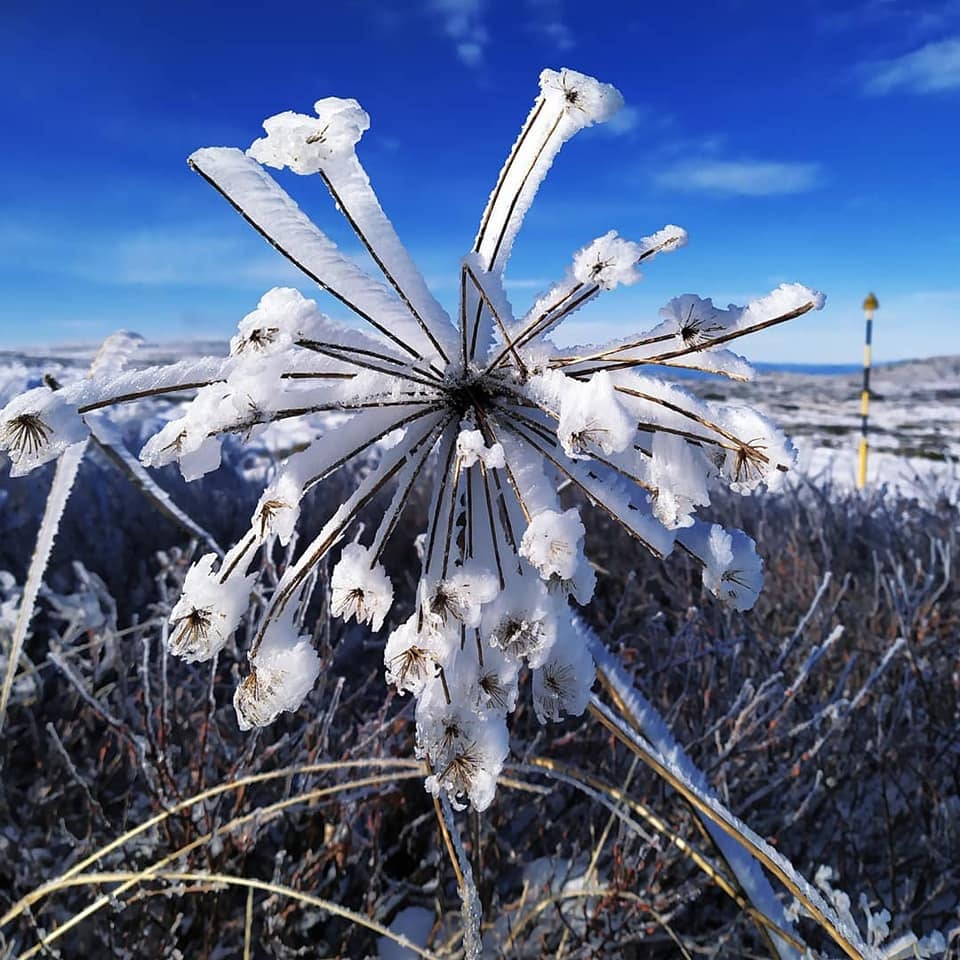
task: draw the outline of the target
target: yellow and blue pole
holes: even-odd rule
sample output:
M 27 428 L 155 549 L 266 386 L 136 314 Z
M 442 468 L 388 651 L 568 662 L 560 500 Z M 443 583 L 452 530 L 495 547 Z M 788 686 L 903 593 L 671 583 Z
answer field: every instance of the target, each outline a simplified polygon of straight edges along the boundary
M 865 332 L 863 381 L 861 397 L 861 434 L 859 446 L 859 456 L 857 486 L 860 490 L 866 486 L 868 446 L 868 421 L 870 394 L 870 381 L 872 328 L 873 316 L 879 305 L 875 295 L 870 292 L 863 303 L 866 323 Z

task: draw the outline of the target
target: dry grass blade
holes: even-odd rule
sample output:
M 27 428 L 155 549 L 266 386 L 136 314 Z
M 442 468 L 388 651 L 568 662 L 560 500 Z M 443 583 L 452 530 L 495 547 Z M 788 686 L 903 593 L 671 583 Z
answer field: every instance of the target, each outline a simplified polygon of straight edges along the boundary
M 243 887 L 253 891 L 259 891 L 294 900 L 304 905 L 328 912 L 365 928 L 428 960 L 441 960 L 437 955 L 420 947 L 401 934 L 395 933 L 375 920 L 328 900 L 316 897 L 290 887 L 270 882 L 220 873 L 166 871 L 146 876 L 130 871 L 118 871 L 76 875 L 64 886 L 109 883 L 137 883 L 148 880 L 165 882 L 169 884 L 196 883 Z M 39 945 L 20 955 L 20 960 L 27 960 L 43 947 Z M 119 905 L 123 901 L 113 900 Z
M 144 869 L 135 873 L 108 895 L 103 895 L 53 930 L 29 951 L 21 955 L 23 960 L 56 941 L 84 920 L 108 905 L 134 885 L 157 875 L 160 870 L 191 852 L 210 843 L 216 835 L 222 836 L 253 821 L 265 822 L 275 815 L 297 805 L 310 802 L 350 790 L 370 786 L 380 786 L 403 779 L 419 778 L 422 774 L 421 768 L 407 772 L 364 778 L 299 794 L 267 806 L 259 807 L 247 814 L 234 818 L 214 831 L 206 833 L 158 860 Z M 76 872 L 55 882 L 55 886 L 47 885 L 41 888 L 43 896 L 48 896 L 60 890 L 78 885 L 77 877 L 85 875 Z
M 114 850 L 124 845 L 137 836 L 159 825 L 168 818 L 220 794 L 244 789 L 252 785 L 297 775 L 376 767 L 390 767 L 415 771 L 419 775 L 422 771 L 422 764 L 417 760 L 398 758 L 327 762 L 289 767 L 239 778 L 229 782 L 217 784 L 174 805 L 109 842 L 56 878 L 38 887 L 11 907 L 0 919 L 0 926 L 4 926 L 42 898 L 65 885 L 66 881 L 80 873 Z
M 712 804 L 677 770 L 673 769 L 662 755 L 630 730 L 625 728 L 609 710 L 594 695 L 588 708 L 597 720 L 680 794 L 701 814 L 735 840 L 770 871 L 796 898 L 837 945 L 853 960 L 864 960 L 878 956 L 862 939 L 857 931 L 850 929 L 838 918 L 833 910 L 813 887 L 799 876 L 788 861 L 716 802 Z
M 699 817 L 698 825 L 726 865 L 743 895 L 743 899 L 752 901 L 753 906 L 748 910 L 757 922 L 759 931 L 766 941 L 772 955 L 778 956 L 783 960 L 795 957 L 806 949 L 804 944 L 799 944 L 791 934 L 771 937 L 771 927 L 756 918 L 768 916 L 763 907 L 763 885 L 770 887 L 758 864 L 754 861 L 737 862 L 730 857 L 729 839 L 693 809 L 694 814 Z M 635 703 L 631 706 L 621 695 L 622 685 L 630 683 L 629 678 L 622 675 L 618 664 L 597 644 L 594 651 L 598 664 L 598 677 L 620 714 L 629 724 L 636 733 L 649 739 L 662 750 L 671 749 L 649 729 L 649 723 L 645 726 Z
M 719 869 L 716 865 L 673 830 L 665 820 L 647 807 L 631 797 L 624 791 L 580 770 L 561 765 L 549 758 L 535 757 L 528 761 L 529 767 L 538 769 L 546 775 L 576 787 L 592 795 L 600 794 L 611 815 L 627 824 L 637 824 L 624 812 L 625 807 L 666 838 L 759 925 L 780 937 L 802 952 L 806 947 L 792 935 L 760 910 L 751 904 Z
M 549 907 L 568 900 L 589 898 L 626 900 L 634 904 L 640 909 L 651 914 L 667 933 L 671 940 L 675 943 L 685 960 L 693 960 L 689 951 L 661 914 L 652 907 L 649 902 L 633 892 L 606 887 L 589 887 L 545 896 L 532 905 L 530 909 L 522 914 L 511 933 L 510 944 L 514 942 L 518 934 Z
M 251 960 L 252 932 L 253 910 L 253 900 L 254 888 L 248 889 L 245 911 L 243 960 Z

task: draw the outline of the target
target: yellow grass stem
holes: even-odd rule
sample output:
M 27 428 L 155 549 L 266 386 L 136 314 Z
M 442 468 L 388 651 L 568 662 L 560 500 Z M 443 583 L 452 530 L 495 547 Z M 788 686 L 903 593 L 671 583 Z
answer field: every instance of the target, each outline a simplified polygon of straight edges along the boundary
M 119 836 L 73 866 L 58 877 L 36 888 L 12 906 L 0 919 L 0 927 L 4 926 L 37 901 L 60 888 L 66 880 L 80 873 L 114 850 L 124 845 L 135 837 L 157 826 L 170 817 L 212 797 L 256 784 L 297 775 L 376 767 L 390 767 L 422 772 L 422 764 L 416 760 L 400 758 L 326 762 L 288 767 L 272 771 L 246 776 L 234 781 L 218 784 L 178 803 Z M 348 788 L 353 784 L 348 784 L 343 788 Z
M 65 886 L 111 883 L 134 884 L 145 880 L 160 881 L 172 884 L 181 883 L 205 883 L 246 888 L 252 891 L 259 891 L 294 900 L 306 906 L 322 910 L 350 921 L 394 942 L 428 960 L 441 960 L 437 955 L 418 946 L 403 935 L 397 934 L 370 918 L 331 901 L 310 895 L 290 887 L 270 882 L 220 873 L 165 871 L 144 877 L 141 873 L 130 871 L 114 871 L 75 875 L 67 881 Z M 40 944 L 20 956 L 20 960 L 33 956 L 41 948 Z
M 631 736 L 607 715 L 605 708 L 594 696 L 588 708 L 593 716 L 607 729 L 693 806 L 700 813 L 735 840 L 774 875 L 800 902 L 821 927 L 851 960 L 865 960 L 864 954 L 845 935 L 837 921 L 822 910 L 806 894 L 790 874 L 757 843 L 741 831 L 728 815 L 722 814 L 711 806 L 681 778 L 666 766 L 655 750 L 644 743 L 640 737 Z
M 777 934 L 801 952 L 805 949 L 804 945 L 751 903 L 715 864 L 674 831 L 666 821 L 648 807 L 631 797 L 624 791 L 580 770 L 564 766 L 549 758 L 535 757 L 527 761 L 528 765 L 540 768 L 548 775 L 562 776 L 566 780 L 583 784 L 595 791 L 606 794 L 613 803 L 626 807 L 666 838 L 759 925 L 766 930 Z
M 151 879 L 164 867 L 211 841 L 215 834 L 221 835 L 243 826 L 252 821 L 262 822 L 291 807 L 349 790 L 367 786 L 375 786 L 421 776 L 422 768 L 410 771 L 370 777 L 309 791 L 254 810 L 247 814 L 235 818 L 218 828 L 193 840 L 140 871 L 131 874 L 131 878 L 107 895 L 103 895 L 51 932 L 32 948 L 20 956 L 20 960 L 26 960 L 58 939 L 75 926 L 109 904 L 141 880 Z M 76 877 L 81 876 L 92 876 L 74 872 L 38 889 L 46 896 L 65 888 L 76 886 Z
M 253 898 L 254 890 L 251 886 L 248 890 L 245 910 L 244 937 L 243 960 L 251 960 L 252 932 L 253 910 Z

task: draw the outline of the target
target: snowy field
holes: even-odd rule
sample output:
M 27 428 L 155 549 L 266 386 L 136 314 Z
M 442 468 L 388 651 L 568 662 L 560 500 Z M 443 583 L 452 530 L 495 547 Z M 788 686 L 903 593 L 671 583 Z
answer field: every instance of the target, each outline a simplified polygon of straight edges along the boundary
M 880 365 L 873 367 L 868 478 L 871 484 L 884 483 L 905 492 L 945 487 L 954 489 L 960 480 L 960 355 Z M 692 377 L 679 370 L 683 384 L 701 397 L 719 402 L 750 403 L 771 416 L 799 448 L 799 472 L 812 479 L 828 479 L 842 489 L 855 486 L 860 423 L 861 371 L 823 372 L 798 369 L 761 370 L 755 380 L 743 384 L 718 377 Z M 68 346 L 0 352 L 0 405 L 27 386 L 35 386 L 47 374 L 65 382 L 85 376 L 97 346 Z M 130 364 L 137 367 L 166 363 L 192 356 L 227 356 L 227 341 L 197 341 L 184 344 L 144 343 Z M 307 440 L 319 423 L 318 417 L 312 425 L 300 418 L 272 425 L 261 443 L 280 455 Z M 151 405 L 150 415 L 171 416 L 177 404 L 165 401 Z M 143 416 L 145 409 L 115 408 L 110 417 L 121 419 Z M 656 375 L 670 374 L 661 367 Z
M 871 374 L 869 483 L 886 483 L 905 491 L 918 486 L 957 485 L 960 450 L 960 357 L 953 356 L 875 366 Z M 773 418 L 794 442 L 799 451 L 801 472 L 812 477 L 828 477 L 844 488 L 855 483 L 860 426 L 861 372 L 831 374 L 778 371 L 760 373 L 752 383 L 736 383 L 714 379 L 691 384 L 701 397 L 754 403 Z

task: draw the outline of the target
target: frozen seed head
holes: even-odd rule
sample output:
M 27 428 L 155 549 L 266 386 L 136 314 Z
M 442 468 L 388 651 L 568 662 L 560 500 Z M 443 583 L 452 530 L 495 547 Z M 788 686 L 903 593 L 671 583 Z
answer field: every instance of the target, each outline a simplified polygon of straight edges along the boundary
M 194 608 L 173 622 L 173 629 L 168 644 L 171 653 L 188 661 L 200 659 L 204 660 L 209 658 L 209 641 L 213 620 L 213 611 L 208 608 Z
M 715 524 L 711 527 L 707 542 L 706 562 L 703 572 L 703 586 L 716 596 L 727 601 L 737 610 L 746 610 L 753 606 L 763 582 L 762 561 L 756 551 L 754 542 L 739 530 L 727 531 Z
M 216 568 L 213 554 L 202 558 L 187 572 L 182 596 L 171 613 L 170 650 L 188 660 L 209 659 L 225 646 L 248 609 L 256 557 L 296 541 L 303 497 L 319 481 L 345 466 L 357 485 L 334 508 L 313 542 L 292 553 L 258 594 L 265 606 L 235 703 L 240 727 L 260 726 L 300 706 L 319 674 L 320 658 L 294 625 L 310 602 L 320 563 L 346 542 L 330 577 L 330 612 L 380 630 L 393 606 L 393 585 L 380 561 L 419 480 L 432 479 L 426 530 L 416 543 L 420 566 L 414 613 L 389 633 L 383 654 L 387 681 L 417 698 L 417 751 L 432 766 L 427 788 L 482 809 L 489 804 L 508 748 L 505 716 L 516 704 L 518 672 L 530 668 L 536 713 L 543 723 L 584 711 L 594 674 L 583 627 L 571 622 L 569 597 L 586 604 L 597 578 L 584 553 L 584 526 L 576 509 L 564 511 L 557 490 L 564 483 L 661 557 L 678 541 L 702 564 L 705 587 L 739 609 L 751 606 L 760 584 L 760 562 L 748 538 L 695 520 L 696 508 L 708 502 L 707 482 L 723 482 L 741 494 L 775 481 L 793 461 L 793 450 L 769 422 L 749 409 L 713 405 L 654 377 L 650 371 L 684 365 L 742 378 L 746 363 L 724 347 L 727 341 L 822 306 L 822 296 L 795 283 L 742 307 L 719 308 L 692 293 L 669 301 L 656 327 L 609 343 L 562 348 L 551 337 L 556 326 L 618 286 L 635 283 L 657 254 L 682 247 L 686 232 L 671 225 L 634 243 L 610 231 L 580 249 L 562 275 L 518 318 L 504 289 L 503 274 L 523 219 L 563 143 L 580 129 L 610 118 L 624 103 L 616 89 L 570 69 L 543 71 L 538 99 L 496 183 L 470 254 L 461 260 L 459 309 L 452 320 L 434 298 L 384 213 L 354 150 L 370 120 L 354 99 L 317 100 L 314 117 L 288 111 L 269 118 L 249 151 L 215 147 L 195 152 L 189 161 L 279 250 L 375 331 L 328 318 L 294 288 L 270 289 L 240 322 L 228 357 L 118 374 L 115 363 L 82 384 L 30 391 L 0 411 L 0 445 L 10 451 L 15 473 L 30 470 L 88 434 L 79 413 L 143 395 L 192 391 L 195 396 L 141 450 L 141 461 L 155 467 L 176 460 L 188 480 L 218 467 L 223 433 L 234 432 L 245 440 L 283 420 L 323 415 L 324 435 L 309 420 L 256 505 L 247 534 Z M 319 176 L 383 276 L 372 277 L 316 228 L 262 165 Z M 358 523 L 387 502 L 368 546 L 348 542 Z
M 523 536 L 519 551 L 539 572 L 543 579 L 548 580 L 554 576 L 561 580 L 569 580 L 574 577 L 582 551 L 582 546 L 585 530 L 576 507 L 562 513 L 552 510 L 545 510 L 532 519 Z
M 282 672 L 263 669 L 253 669 L 237 688 L 234 697 L 234 705 L 240 729 L 245 730 L 269 725 L 281 711 L 277 708 L 277 694 L 283 680 Z
M 358 623 L 369 623 L 374 632 L 380 629 L 393 601 L 393 586 L 383 567 L 369 551 L 358 543 L 352 543 L 343 548 L 340 561 L 334 568 L 331 578 L 331 610 L 334 616 L 341 617 L 346 621 L 355 618 Z
M 615 231 L 610 231 L 581 250 L 574 257 L 573 272 L 577 280 L 584 284 L 593 284 L 610 291 L 619 285 L 632 285 L 641 279 L 641 275 L 636 266 L 644 251 L 642 246 L 619 237 Z
M 490 637 L 491 644 L 497 647 L 513 658 L 518 659 L 530 656 L 540 650 L 544 644 L 546 637 L 544 620 L 530 620 L 517 617 L 507 617 L 494 631 Z
M 186 574 L 182 593 L 170 616 L 172 629 L 168 639 L 168 647 L 171 653 L 189 662 L 209 660 L 223 649 L 246 612 L 250 593 L 255 577 L 237 574 L 221 582 L 219 572 L 214 572 L 215 554 L 210 553 L 198 560 Z
M 15 397 L 0 412 L 0 450 L 7 453 L 12 463 L 11 476 L 21 476 L 42 464 L 58 457 L 70 445 L 87 439 L 88 431 L 76 408 L 64 398 L 61 391 L 42 386 Z
M 575 620 L 562 631 L 543 666 L 533 672 L 533 695 L 535 711 L 541 723 L 558 721 L 567 716 L 579 716 L 586 710 L 595 676 L 595 666 L 585 644 L 585 628 L 579 620 Z
M 564 68 L 559 71 L 547 69 L 540 74 L 541 91 L 548 101 L 558 103 L 563 111 L 581 128 L 608 120 L 622 108 L 624 102 L 622 96 L 615 87 L 573 70 Z
M 316 118 L 289 111 L 268 118 L 263 124 L 266 136 L 255 141 L 247 151 L 249 156 L 266 165 L 280 169 L 287 168 L 299 174 L 313 174 L 338 157 L 352 153 L 356 144 L 369 126 L 369 117 L 354 99 L 326 98 L 315 102 Z
M 234 704 L 240 728 L 246 730 L 252 727 L 269 725 L 281 712 L 297 710 L 315 684 L 320 668 L 320 659 L 308 636 L 298 636 L 290 620 L 281 620 L 270 625 L 257 650 L 251 657 L 251 672 L 235 691 Z
M 3 427 L 2 442 L 3 446 L 8 449 L 13 457 L 18 458 L 22 456 L 32 457 L 38 454 L 50 438 L 52 431 L 37 414 L 29 413 L 22 413 L 10 419 Z

